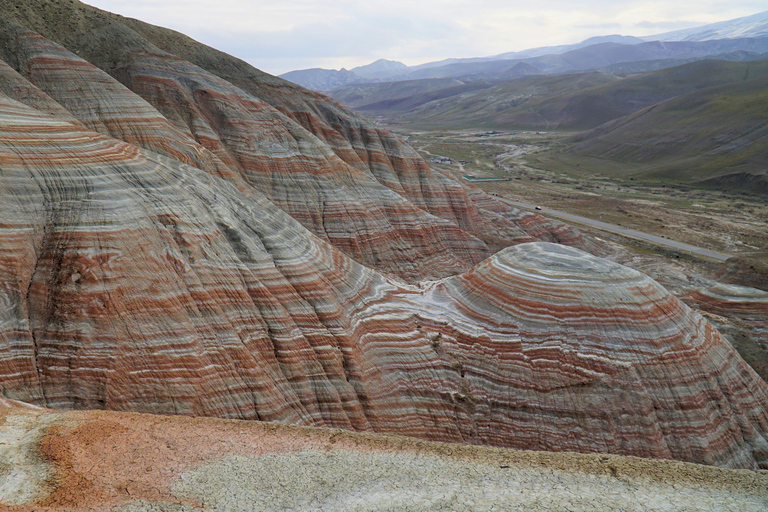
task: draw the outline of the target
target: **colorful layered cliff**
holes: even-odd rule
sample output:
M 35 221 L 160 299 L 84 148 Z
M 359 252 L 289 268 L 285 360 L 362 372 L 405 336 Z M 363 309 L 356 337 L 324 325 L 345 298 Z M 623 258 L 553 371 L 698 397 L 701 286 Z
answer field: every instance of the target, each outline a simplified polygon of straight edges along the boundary
M 736 348 L 744 359 L 764 380 L 768 381 L 768 292 L 758 289 L 745 286 L 719 283 L 709 287 L 693 290 L 681 296 L 681 300 L 701 311 Z
M 768 385 L 749 368 L 715 328 L 647 276 L 584 251 L 599 248 L 572 228 L 515 210 L 431 170 L 408 146 L 339 105 L 246 68 L 249 86 L 235 70 L 217 75 L 201 44 L 173 55 L 178 36 L 97 11 L 75 1 L 2 2 L 0 88 L 0 384 L 4 397 L 51 409 L 93 409 L 258 420 L 406 435 L 432 440 L 538 450 L 613 453 L 752 469 L 768 467 Z M 491 256 L 489 246 L 510 246 Z
M 505 216 L 484 209 L 469 197 L 464 186 L 431 170 L 412 148 L 336 102 L 264 74 L 241 62 L 173 33 L 99 11 L 79 3 L 36 0 L 24 6 L 6 5 L 4 57 L 20 74 L 62 104 L 92 129 L 159 153 L 220 175 L 235 173 L 302 224 L 358 262 L 409 280 L 444 276 L 466 270 L 491 254 L 487 242 L 495 249 L 511 244 L 536 240 L 561 241 L 595 252 L 598 245 L 563 225 L 549 226 L 543 218 L 504 207 Z M 207 67 L 224 68 L 223 78 L 184 58 L 187 54 Z M 44 5 L 61 22 L 54 24 L 39 13 Z M 176 50 L 184 48 L 181 56 L 164 51 L 163 46 Z M 531 226 L 520 225 L 522 216 Z
M 692 291 L 685 295 L 684 299 L 706 312 L 725 317 L 739 325 L 750 333 L 754 340 L 768 353 L 768 292 L 754 288 L 736 285 L 719 284 L 711 287 Z
M 0 104 L 3 225 L 2 237 L 3 349 L 0 371 L 5 396 L 50 408 L 93 408 L 256 419 L 387 432 L 404 432 L 422 438 L 534 449 L 595 451 L 679 459 L 736 467 L 755 467 L 768 463 L 766 387 L 711 326 L 644 275 L 563 245 L 535 243 L 510 247 L 463 275 L 419 286 L 407 286 L 356 263 L 308 231 L 254 189 L 241 190 L 223 178 L 45 114 L 5 97 Z

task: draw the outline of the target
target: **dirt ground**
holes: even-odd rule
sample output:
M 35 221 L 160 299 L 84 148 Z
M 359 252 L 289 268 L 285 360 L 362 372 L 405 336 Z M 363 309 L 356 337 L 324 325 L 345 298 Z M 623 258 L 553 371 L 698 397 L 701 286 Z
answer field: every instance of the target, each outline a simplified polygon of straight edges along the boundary
M 429 442 L 402 437 L 258 422 L 95 411 L 69 412 L 21 408 L 0 399 L 0 456 L 14 464 L 0 472 L 0 508 L 20 512 L 36 510 L 122 510 L 126 511 L 269 510 L 570 510 L 577 511 L 720 510 L 759 511 L 768 507 L 768 472 L 718 468 L 681 462 L 595 454 L 532 452 Z

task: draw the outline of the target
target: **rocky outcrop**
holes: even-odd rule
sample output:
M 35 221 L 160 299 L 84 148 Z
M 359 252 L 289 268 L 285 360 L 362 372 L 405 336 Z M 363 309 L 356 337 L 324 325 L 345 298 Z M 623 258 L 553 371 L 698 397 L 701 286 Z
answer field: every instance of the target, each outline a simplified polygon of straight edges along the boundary
M 362 171 L 369 171 L 379 182 L 433 215 L 448 220 L 485 241 L 495 250 L 512 244 L 538 240 L 561 242 L 599 255 L 605 249 L 573 227 L 521 211 L 497 200 L 471 184 L 460 182 L 430 168 L 413 149 L 391 133 L 381 129 L 352 109 L 321 94 L 299 87 L 294 84 L 266 74 L 227 54 L 205 47 L 179 34 L 170 37 L 166 31 L 139 21 L 119 18 L 123 22 L 166 51 L 179 55 L 265 101 L 293 119 L 325 143 L 346 163 Z
M 521 242 L 556 238 L 549 232 L 566 228 L 560 224 L 533 223 L 536 234 L 527 233 L 533 226 L 518 226 L 515 221 L 482 211 L 470 199 L 464 186 L 431 170 L 415 151 L 390 133 L 381 130 L 355 112 L 325 97 L 261 72 L 243 62 L 170 31 L 103 12 L 76 2 L 53 3 L 46 0 L 33 0 L 24 8 L 11 3 L 4 8 L 6 17 L 60 43 L 116 79 L 150 103 L 179 130 L 211 152 L 314 233 L 328 241 L 358 262 L 410 280 L 450 275 L 467 269 L 492 253 L 482 240 L 491 240 L 493 249 Z M 578 235 L 566 242 L 590 250 L 597 250 L 597 245 Z M 62 22 L 54 24 L 39 14 L 43 6 Z M 111 97 L 112 89 L 93 94 L 98 97 Z M 509 207 L 496 205 L 513 214 Z
M 664 508 L 706 511 L 724 509 L 758 512 L 768 507 L 768 476 L 761 473 L 730 470 L 670 461 L 657 461 L 615 456 L 525 452 L 424 442 L 396 436 L 371 435 L 326 429 L 313 429 L 266 423 L 106 412 L 61 412 L 31 409 L 6 401 L 0 408 L 0 455 L 14 467 L 0 474 L 0 505 L 13 510 L 210 510 L 388 510 L 399 508 L 470 510 L 486 509 L 585 510 L 648 510 Z
M 644 274 L 563 246 L 548 244 L 526 244 L 501 251 L 468 273 L 434 284 L 425 294 L 431 304 L 451 304 L 432 316 L 446 321 L 427 327 L 443 334 L 437 340 L 460 373 L 458 397 L 477 413 L 472 426 L 480 432 L 515 432 L 515 446 L 539 449 L 587 451 L 573 443 L 572 432 L 594 429 L 593 443 L 601 444 L 600 452 L 633 453 L 656 458 L 679 458 L 691 455 L 703 462 L 720 446 L 731 453 L 724 458 L 739 457 L 765 442 L 749 443 L 733 450 L 722 445 L 717 435 L 706 438 L 705 430 L 741 432 L 741 427 L 727 420 L 720 426 L 719 400 L 709 400 L 722 394 L 748 396 L 754 391 L 755 407 L 748 405 L 744 412 L 760 425 L 766 386 L 756 378 L 743 388 L 742 376 L 751 370 L 713 327 Z M 472 323 L 480 319 L 486 331 L 469 336 L 453 326 Z M 677 435 L 695 425 L 706 426 L 694 443 Z M 542 417 L 560 418 L 551 432 L 540 423 Z M 488 444 L 504 443 L 490 434 Z M 717 454 L 708 463 L 719 464 Z M 490 364 L 486 354 L 496 354 Z
M 8 91 L 10 96 L 35 108 L 50 112 L 64 119 L 73 117 L 89 129 L 147 149 L 220 176 L 231 176 L 233 171 L 209 151 L 175 127 L 150 105 L 103 71 L 62 47 L 15 23 L 0 19 L 0 57 L 10 64 L 21 74 L 15 80 L 27 84 L 23 90 Z M 47 97 L 52 105 L 39 105 L 26 99 L 41 96 Z M 10 69 L 6 74 L 14 74 Z
M 768 292 L 768 263 L 757 259 L 741 256 L 735 256 L 728 259 L 717 271 L 718 280 L 727 284 L 733 284 L 755 288 Z
M 735 347 L 743 358 L 764 380 L 768 381 L 768 292 L 754 288 L 736 285 L 716 284 L 716 285 L 691 291 L 681 296 L 682 300 L 701 311 Z
M 5 11 L 64 37 L 64 47 L 10 21 L 4 28 L 7 83 L 0 98 L 0 386 L 5 397 L 55 409 L 102 409 L 259 420 L 409 435 L 425 439 L 543 450 L 616 453 L 754 469 L 768 466 L 768 388 L 712 326 L 646 276 L 573 248 L 539 241 L 512 246 L 474 266 L 490 251 L 466 229 L 493 226 L 483 236 L 497 244 L 545 239 L 580 244 L 578 232 L 505 207 L 474 189 L 462 187 L 420 163 L 398 140 L 382 133 L 366 159 L 357 153 L 353 134 L 327 133 L 328 143 L 296 122 L 300 108 L 278 107 L 151 43 L 128 26 L 78 3 L 32 1 Z M 63 31 L 23 10 L 42 2 L 73 22 Z M 427 275 L 453 276 L 432 282 L 403 283 Z M 84 38 L 81 25 L 94 28 L 89 41 Z M 346 140 L 353 151 L 340 156 Z
M 709 313 L 726 317 L 741 324 L 741 326 L 750 332 L 754 340 L 760 344 L 768 354 L 768 292 L 744 286 L 734 285 L 718 284 L 712 287 L 692 291 L 682 297 L 682 299 Z
M 339 336 L 353 307 L 384 279 L 350 261 L 312 235 L 256 192 L 244 193 L 223 180 L 127 144 L 39 114 L 7 98 L 3 100 L 0 160 L 3 166 L 2 209 L 7 229 L 3 231 L 2 280 L 6 307 L 2 364 L 3 388 L 10 395 L 55 407 L 132 409 L 158 412 L 242 417 L 352 426 L 342 404 L 351 400 L 360 408 L 352 386 L 344 380 Z M 292 352 L 297 349 L 310 355 L 311 362 Z M 351 412 L 359 422 L 361 411 Z
M 117 72 L 139 93 L 155 104 L 162 113 L 106 73 L 58 45 L 14 24 L 5 22 L 5 56 L 33 83 L 43 89 L 89 128 L 229 179 L 241 187 L 246 183 L 266 193 L 270 199 L 306 226 L 357 260 L 409 279 L 431 275 L 430 269 L 441 269 L 437 272 L 455 273 L 487 256 L 488 251 L 484 244 L 455 225 L 428 214 L 358 170 L 345 164 L 310 134 L 271 107 L 225 82 L 182 60 L 159 51 L 135 55 Z
M 240 190 L 227 180 L 39 112 L 5 97 L 0 103 L 1 212 L 3 220 L 0 288 L 3 292 L 0 373 L 4 396 L 47 407 L 119 410 L 256 419 L 384 432 L 405 432 L 420 438 L 535 449 L 615 453 L 687 460 L 734 467 L 757 467 L 768 463 L 766 387 L 711 326 L 644 275 L 576 250 L 553 244 L 525 244 L 506 249 L 460 277 L 409 287 L 357 264 L 306 230 L 254 189 Z

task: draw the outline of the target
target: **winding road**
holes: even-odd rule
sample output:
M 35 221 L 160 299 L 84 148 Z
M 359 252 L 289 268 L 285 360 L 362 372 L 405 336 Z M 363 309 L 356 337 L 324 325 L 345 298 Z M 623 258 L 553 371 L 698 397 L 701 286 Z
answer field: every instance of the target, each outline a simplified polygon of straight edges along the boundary
M 574 223 L 580 224 L 627 237 L 652 243 L 662 247 L 683 251 L 711 260 L 718 262 L 725 262 L 731 255 L 710 250 L 649 234 L 612 224 L 543 207 L 538 207 L 528 204 L 496 197 L 498 199 L 516 207 L 531 210 Z

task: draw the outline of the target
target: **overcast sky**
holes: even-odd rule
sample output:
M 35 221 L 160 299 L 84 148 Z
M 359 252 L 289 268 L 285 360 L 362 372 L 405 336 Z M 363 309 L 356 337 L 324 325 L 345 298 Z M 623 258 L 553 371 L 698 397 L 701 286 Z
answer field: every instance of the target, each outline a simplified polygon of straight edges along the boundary
M 294 0 L 290 2 L 233 0 L 84 0 L 89 4 L 113 12 L 180 31 L 199 41 L 236 56 L 269 73 L 278 74 L 293 70 L 317 67 L 330 69 L 351 68 L 384 58 L 412 65 L 448 58 L 488 56 L 542 46 L 575 43 L 592 36 L 616 34 L 644 36 L 751 15 L 767 9 L 766 0 L 644 0 L 556 0 L 552 1 L 484 0 L 389 0 L 385 2 L 366 0 Z

